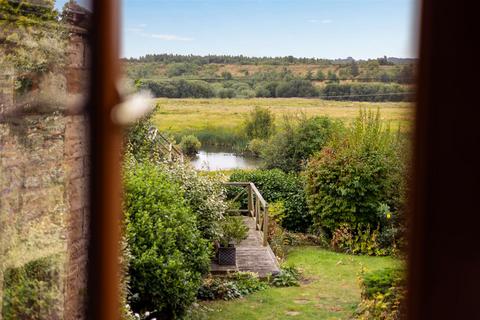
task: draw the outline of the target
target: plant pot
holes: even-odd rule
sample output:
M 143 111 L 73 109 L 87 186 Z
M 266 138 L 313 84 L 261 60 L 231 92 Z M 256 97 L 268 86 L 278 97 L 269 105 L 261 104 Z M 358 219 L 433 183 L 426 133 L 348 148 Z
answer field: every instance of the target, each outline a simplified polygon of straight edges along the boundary
M 221 265 L 236 265 L 236 248 L 232 245 L 227 246 L 229 247 L 220 246 L 218 249 L 218 264 Z

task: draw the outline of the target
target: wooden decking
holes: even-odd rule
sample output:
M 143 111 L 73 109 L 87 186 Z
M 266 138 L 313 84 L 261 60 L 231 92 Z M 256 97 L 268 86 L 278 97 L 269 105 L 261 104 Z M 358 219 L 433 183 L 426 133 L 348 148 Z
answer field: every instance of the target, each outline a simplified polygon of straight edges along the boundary
M 279 272 L 279 266 L 276 258 L 269 245 L 263 246 L 263 236 L 261 231 L 256 230 L 255 223 L 255 219 L 249 216 L 243 216 L 244 223 L 249 227 L 248 237 L 237 245 L 236 244 L 237 266 L 221 266 L 212 262 L 211 269 L 212 274 L 224 274 L 228 272 L 243 271 L 249 271 L 258 273 L 259 277 L 263 278 L 271 274 L 275 274 Z

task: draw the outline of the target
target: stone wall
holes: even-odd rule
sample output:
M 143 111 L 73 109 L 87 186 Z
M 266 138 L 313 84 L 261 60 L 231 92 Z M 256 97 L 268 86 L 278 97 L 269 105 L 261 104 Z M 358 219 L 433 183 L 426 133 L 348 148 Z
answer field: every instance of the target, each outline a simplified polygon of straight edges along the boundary
M 63 275 L 59 281 L 64 301 L 59 308 L 59 317 L 63 319 L 85 319 L 87 271 L 89 208 L 88 182 L 89 176 L 89 157 L 88 118 L 84 110 L 68 104 L 79 99 L 66 99 L 63 105 L 46 108 L 30 108 L 26 110 L 21 106 L 16 105 L 9 87 L 14 81 L 5 76 L 0 83 L 3 108 L 0 108 L 0 320 L 2 320 L 3 272 L 9 268 L 20 267 L 31 261 L 54 255 L 62 255 L 60 268 Z M 87 82 L 86 35 L 85 29 L 75 28 L 72 33 L 69 50 L 70 64 L 57 76 L 66 78 L 66 86 L 56 88 L 58 96 L 73 97 L 84 96 Z

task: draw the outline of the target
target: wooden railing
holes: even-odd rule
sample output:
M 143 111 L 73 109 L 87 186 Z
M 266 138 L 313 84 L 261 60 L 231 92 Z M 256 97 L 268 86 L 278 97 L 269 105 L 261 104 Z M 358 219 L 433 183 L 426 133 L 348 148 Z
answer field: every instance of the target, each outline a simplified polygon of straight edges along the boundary
M 158 142 L 161 148 L 162 148 L 161 152 L 166 156 L 167 160 L 171 161 L 175 161 L 175 160 L 179 161 L 183 163 L 184 161 L 184 156 L 182 152 L 173 144 L 161 133 L 154 127 L 149 128 L 149 138 Z
M 234 202 L 239 199 L 243 195 L 247 194 L 247 209 L 231 210 L 229 211 L 234 211 L 246 214 L 255 219 L 255 223 L 256 229 L 262 232 L 263 241 L 263 245 L 266 246 L 268 245 L 268 225 L 269 221 L 268 214 L 268 204 L 263 197 L 257 188 L 254 183 L 248 182 L 227 182 L 223 185 L 234 187 L 238 187 L 242 188 L 237 195 L 233 199 Z

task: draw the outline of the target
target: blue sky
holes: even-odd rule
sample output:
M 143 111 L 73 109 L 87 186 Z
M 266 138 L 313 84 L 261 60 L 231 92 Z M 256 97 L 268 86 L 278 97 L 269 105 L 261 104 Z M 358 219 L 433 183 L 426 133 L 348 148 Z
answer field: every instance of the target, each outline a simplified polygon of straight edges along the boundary
M 122 57 L 136 57 L 151 53 L 197 54 L 221 54 L 257 56 L 282 56 L 291 55 L 299 57 L 340 58 L 351 56 L 357 59 L 373 58 L 385 55 L 399 57 L 415 57 L 416 21 L 416 0 L 123 0 L 122 25 Z

